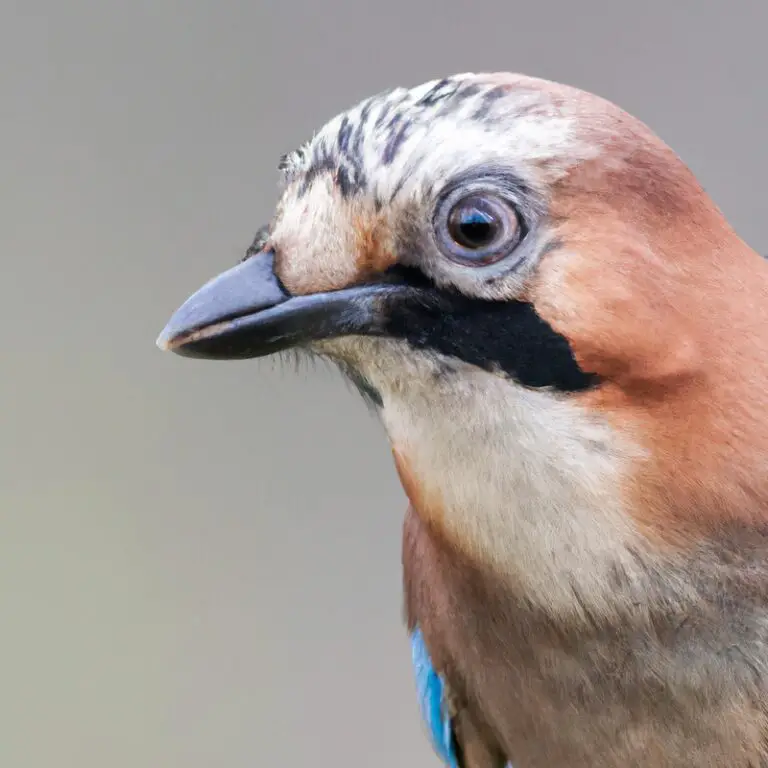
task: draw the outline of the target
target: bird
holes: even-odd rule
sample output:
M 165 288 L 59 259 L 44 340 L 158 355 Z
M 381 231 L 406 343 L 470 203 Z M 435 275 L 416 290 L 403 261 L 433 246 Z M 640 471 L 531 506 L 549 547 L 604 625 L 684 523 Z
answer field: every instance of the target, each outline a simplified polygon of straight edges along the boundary
M 439 761 L 452 768 L 683 768 L 768 767 L 768 264 L 736 231 L 681 157 L 645 123 L 596 93 L 530 75 L 494 72 L 454 75 L 373 95 L 331 118 L 306 142 L 280 159 L 276 208 L 240 261 L 191 294 L 172 315 L 156 344 L 183 357 L 217 360 L 251 359 L 300 350 L 338 365 L 382 422 L 407 504 L 403 526 L 403 599 L 420 711 Z

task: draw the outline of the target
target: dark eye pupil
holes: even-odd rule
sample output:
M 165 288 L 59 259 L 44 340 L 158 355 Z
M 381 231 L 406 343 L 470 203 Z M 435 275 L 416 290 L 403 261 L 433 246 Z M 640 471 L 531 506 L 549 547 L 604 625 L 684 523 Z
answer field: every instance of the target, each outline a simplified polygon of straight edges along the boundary
M 472 249 L 477 249 L 485 247 L 492 243 L 498 234 L 499 224 L 495 217 L 487 211 L 475 206 L 457 206 L 451 214 L 449 221 L 449 228 L 451 236 L 459 245 Z

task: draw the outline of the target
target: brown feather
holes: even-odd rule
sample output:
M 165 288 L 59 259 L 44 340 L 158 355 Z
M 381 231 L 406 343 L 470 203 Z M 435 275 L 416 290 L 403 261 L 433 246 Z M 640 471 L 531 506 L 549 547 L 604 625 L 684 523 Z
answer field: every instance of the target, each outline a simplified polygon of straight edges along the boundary
M 722 542 L 729 549 L 731 564 L 721 568 L 706 550 L 683 565 L 684 572 L 697 584 L 697 596 L 681 609 L 663 601 L 670 573 L 658 576 L 659 599 L 626 614 L 622 622 L 610 625 L 596 616 L 590 629 L 553 619 L 477 564 L 466 559 L 410 508 L 405 522 L 403 557 L 409 624 L 418 621 L 434 661 L 462 702 L 488 753 L 499 750 L 516 765 L 533 768 L 567 765 L 573 768 L 688 768 L 692 766 L 743 768 L 766 765 L 768 730 L 768 692 L 766 685 L 766 593 L 768 582 L 768 540 L 763 535 L 757 544 L 748 531 L 724 531 Z M 626 588 L 617 575 L 616 593 Z
M 366 280 L 407 256 L 434 282 L 476 298 L 531 301 L 542 318 L 567 339 L 580 366 L 600 377 L 600 387 L 577 395 L 526 389 L 501 374 L 452 361 L 446 368 L 437 357 L 387 339 L 345 337 L 324 342 L 316 348 L 356 369 L 376 388 L 400 479 L 412 505 L 404 529 L 403 562 L 407 624 L 421 628 L 435 666 L 447 679 L 467 768 L 492 768 L 503 755 L 518 768 L 684 768 L 768 767 L 768 264 L 740 239 L 682 161 L 648 128 L 609 102 L 564 86 L 515 75 L 466 75 L 469 91 L 451 109 L 431 91 L 387 104 L 408 127 L 386 134 L 384 163 L 375 149 L 379 120 L 365 120 L 370 104 L 313 140 L 321 171 L 311 184 L 290 184 L 272 231 L 278 277 L 297 295 L 337 289 Z M 490 276 L 442 257 L 426 233 L 437 183 L 471 167 L 497 164 L 500 156 L 534 194 L 542 219 L 522 246 L 520 267 Z M 349 195 L 328 171 L 355 120 L 368 151 L 355 153 L 367 194 Z M 399 243 L 407 229 L 423 235 Z
M 684 165 L 651 135 L 628 133 L 610 161 L 587 163 L 571 175 L 554 194 L 553 211 L 562 248 L 544 257 L 530 295 L 541 315 L 568 338 L 581 365 L 605 378 L 607 384 L 581 400 L 605 414 L 616 427 L 649 450 L 651 461 L 639 463 L 629 491 L 634 498 L 630 511 L 654 537 L 678 543 L 695 540 L 728 519 L 757 522 L 768 520 L 768 433 L 763 424 L 768 408 L 768 264 L 739 239 Z

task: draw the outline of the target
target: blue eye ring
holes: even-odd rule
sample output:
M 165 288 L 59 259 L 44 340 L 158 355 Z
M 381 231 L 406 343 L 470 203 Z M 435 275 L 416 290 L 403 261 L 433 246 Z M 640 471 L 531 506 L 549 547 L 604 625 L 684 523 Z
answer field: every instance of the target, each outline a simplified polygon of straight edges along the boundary
M 511 254 L 522 239 L 523 227 L 516 209 L 510 202 L 495 194 L 478 192 L 465 195 L 458 199 L 448 200 L 436 217 L 435 224 L 438 245 L 445 256 L 454 261 L 468 266 L 484 266 L 496 263 Z

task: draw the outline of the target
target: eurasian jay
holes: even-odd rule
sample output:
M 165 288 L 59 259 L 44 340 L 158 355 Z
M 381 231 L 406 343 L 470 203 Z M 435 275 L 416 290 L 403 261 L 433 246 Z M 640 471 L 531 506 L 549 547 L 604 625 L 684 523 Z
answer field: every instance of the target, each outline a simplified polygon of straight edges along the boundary
M 374 96 L 330 121 L 308 142 L 280 162 L 284 184 L 274 218 L 259 234 L 242 262 L 202 287 L 173 316 L 157 343 L 181 355 L 213 359 L 254 358 L 296 347 L 336 362 L 381 417 L 409 505 L 405 520 L 403 557 L 406 612 L 423 714 L 444 763 L 465 768 L 629 768 L 730 768 L 768 766 L 768 264 L 738 237 L 681 159 L 643 124 L 602 98 L 562 85 L 511 74 L 466 74 Z

